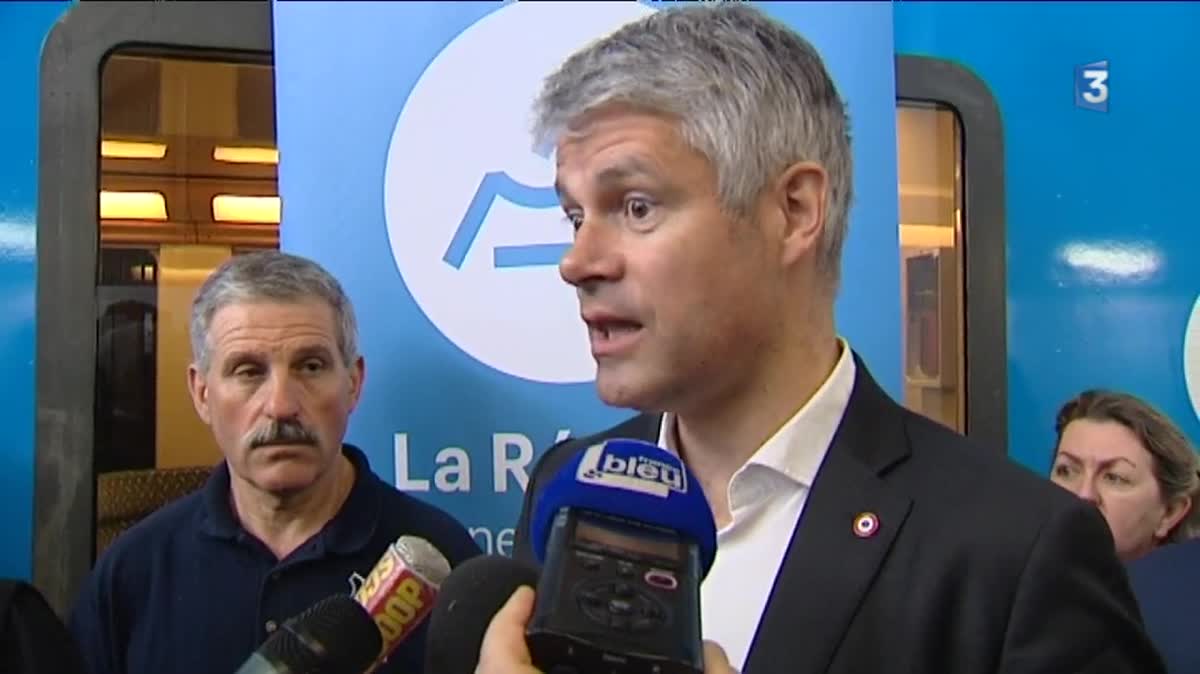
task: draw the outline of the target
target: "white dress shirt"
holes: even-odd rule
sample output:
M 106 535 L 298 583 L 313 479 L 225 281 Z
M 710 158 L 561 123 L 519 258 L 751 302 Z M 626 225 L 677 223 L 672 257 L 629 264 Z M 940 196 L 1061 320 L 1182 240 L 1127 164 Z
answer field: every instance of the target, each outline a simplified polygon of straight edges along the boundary
M 807 403 L 750 457 L 733 476 L 727 491 L 732 518 L 731 523 L 718 531 L 716 559 L 701 587 L 701 614 L 703 637 L 722 646 L 735 670 L 741 671 L 777 574 L 812 485 L 848 403 L 855 381 L 855 366 L 850 347 L 840 338 L 841 355 L 831 374 Z M 658 445 L 675 453 L 674 415 L 664 414 L 660 431 Z

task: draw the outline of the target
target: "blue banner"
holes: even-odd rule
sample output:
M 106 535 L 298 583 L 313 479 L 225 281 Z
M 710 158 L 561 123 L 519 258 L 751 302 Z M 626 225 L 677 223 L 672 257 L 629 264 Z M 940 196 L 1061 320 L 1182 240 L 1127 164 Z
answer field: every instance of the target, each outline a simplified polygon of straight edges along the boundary
M 418 3 L 277 2 L 274 6 L 278 135 L 283 213 L 281 247 L 318 260 L 340 278 L 356 305 L 368 371 L 363 399 L 351 422 L 348 440 L 363 448 L 377 473 L 460 518 L 486 550 L 507 553 L 532 461 L 556 440 L 599 430 L 633 414 L 601 405 L 593 391 L 594 366 L 573 290 L 561 280 L 555 264 L 570 241 L 552 187 L 553 163 L 530 147 L 530 105 L 542 79 L 574 49 L 656 8 L 638 2 Z M 885 3 L 765 3 L 764 9 L 794 26 L 820 49 L 852 113 L 856 189 L 838 317 L 842 332 L 867 360 L 875 376 L 896 397 L 901 390 L 894 65 L 891 4 Z

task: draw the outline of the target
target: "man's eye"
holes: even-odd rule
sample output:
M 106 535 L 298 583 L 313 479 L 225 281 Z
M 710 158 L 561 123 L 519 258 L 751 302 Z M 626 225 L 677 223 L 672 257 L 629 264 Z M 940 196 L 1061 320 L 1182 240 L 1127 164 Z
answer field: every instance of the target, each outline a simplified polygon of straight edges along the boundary
M 652 209 L 651 205 L 647 200 L 640 198 L 630 198 L 625 203 L 625 210 L 628 217 L 639 220 L 649 216 Z

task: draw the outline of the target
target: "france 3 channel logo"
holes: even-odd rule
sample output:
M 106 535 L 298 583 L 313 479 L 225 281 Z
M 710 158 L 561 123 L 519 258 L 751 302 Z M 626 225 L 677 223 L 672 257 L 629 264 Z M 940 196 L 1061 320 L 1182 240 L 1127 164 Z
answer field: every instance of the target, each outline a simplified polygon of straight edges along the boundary
M 1108 113 L 1109 91 L 1109 64 L 1108 59 L 1075 66 L 1075 104 L 1077 108 Z

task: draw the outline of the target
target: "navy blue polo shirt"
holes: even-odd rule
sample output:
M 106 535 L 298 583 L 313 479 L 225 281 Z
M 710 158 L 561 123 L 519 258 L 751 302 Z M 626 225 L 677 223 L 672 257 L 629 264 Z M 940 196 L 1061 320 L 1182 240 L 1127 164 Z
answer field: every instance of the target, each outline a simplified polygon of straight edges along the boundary
M 403 534 L 428 539 L 454 566 L 481 552 L 464 527 L 441 510 L 393 488 L 371 471 L 364 453 L 347 444 L 343 451 L 357 469 L 355 483 L 341 511 L 317 534 L 282 561 L 239 524 L 231 509 L 229 470 L 223 461 L 201 490 L 164 507 L 121 534 L 96 564 L 75 606 L 70 624 L 92 674 L 215 674 L 235 671 L 279 624 L 331 594 L 349 594 L 370 571 L 389 545 Z M 427 623 L 397 649 L 379 674 L 412 674 L 422 671 Z

